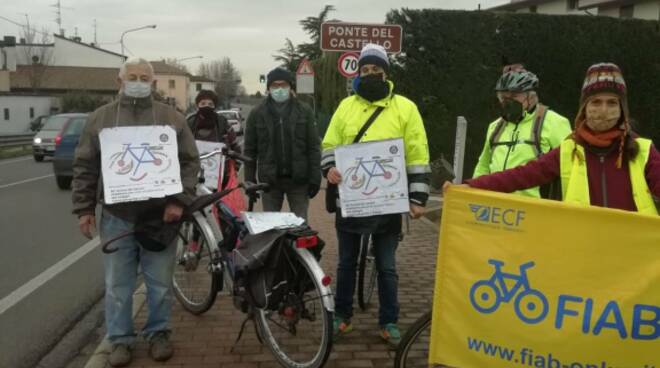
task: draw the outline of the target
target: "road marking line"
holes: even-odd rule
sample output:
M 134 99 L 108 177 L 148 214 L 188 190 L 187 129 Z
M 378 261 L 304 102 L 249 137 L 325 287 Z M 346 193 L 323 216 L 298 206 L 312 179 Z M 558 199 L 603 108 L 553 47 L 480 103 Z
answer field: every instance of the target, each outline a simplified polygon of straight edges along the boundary
M 26 183 L 43 179 L 47 178 L 52 177 L 55 175 L 53 174 L 49 174 L 51 175 L 47 175 L 33 178 L 20 181 L 8 184 L 2 185 L 1 184 L 0 189 L 3 189 L 9 187 Z
M 0 315 L 20 302 L 25 298 L 79 260 L 84 257 L 100 245 L 100 238 L 97 236 L 50 267 L 0 300 Z
M 0 161 L 0 166 L 3 165 L 15 163 L 31 160 L 32 160 L 32 157 L 26 157 L 28 158 L 18 159 L 14 160 Z

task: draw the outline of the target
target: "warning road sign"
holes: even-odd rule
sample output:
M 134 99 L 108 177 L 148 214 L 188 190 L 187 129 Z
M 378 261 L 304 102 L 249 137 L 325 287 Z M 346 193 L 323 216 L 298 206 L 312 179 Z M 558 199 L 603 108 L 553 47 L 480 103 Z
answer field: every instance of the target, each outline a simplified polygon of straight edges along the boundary
M 312 67 L 311 64 L 307 58 L 305 58 L 300 63 L 296 72 L 297 75 L 314 75 L 314 72 Z

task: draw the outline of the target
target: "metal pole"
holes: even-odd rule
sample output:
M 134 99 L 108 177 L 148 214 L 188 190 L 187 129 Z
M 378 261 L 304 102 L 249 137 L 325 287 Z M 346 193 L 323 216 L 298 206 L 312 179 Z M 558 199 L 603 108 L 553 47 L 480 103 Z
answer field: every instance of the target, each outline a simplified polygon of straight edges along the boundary
M 454 170 L 454 183 L 458 184 L 462 183 L 463 175 L 464 161 L 466 141 L 467 125 L 467 120 L 462 116 L 457 117 L 457 124 L 455 145 L 454 160 L 453 164 Z

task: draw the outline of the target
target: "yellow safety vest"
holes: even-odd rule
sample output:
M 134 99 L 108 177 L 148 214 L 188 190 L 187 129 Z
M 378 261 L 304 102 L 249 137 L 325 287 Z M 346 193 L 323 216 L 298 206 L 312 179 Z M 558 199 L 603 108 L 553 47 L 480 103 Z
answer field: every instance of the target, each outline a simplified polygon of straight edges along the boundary
M 585 154 L 584 148 L 572 139 L 567 139 L 560 145 L 560 165 L 563 199 L 567 202 L 589 206 L 590 204 L 590 197 Z M 651 140 L 640 138 L 636 138 L 639 148 L 639 152 L 635 158 L 629 161 L 628 166 L 631 181 L 634 200 L 639 213 L 654 215 L 659 215 L 645 177 L 645 168 L 649 157 L 652 144 Z

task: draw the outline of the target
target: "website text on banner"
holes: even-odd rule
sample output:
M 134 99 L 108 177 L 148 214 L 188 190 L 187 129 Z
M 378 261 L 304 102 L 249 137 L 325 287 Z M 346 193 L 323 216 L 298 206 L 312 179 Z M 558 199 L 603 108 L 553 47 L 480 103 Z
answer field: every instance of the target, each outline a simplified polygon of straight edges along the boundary
M 431 363 L 464 368 L 492 367 L 599 368 L 660 368 L 660 217 L 595 207 L 579 207 L 559 202 L 541 200 L 452 186 L 445 197 L 436 274 L 430 359 Z

